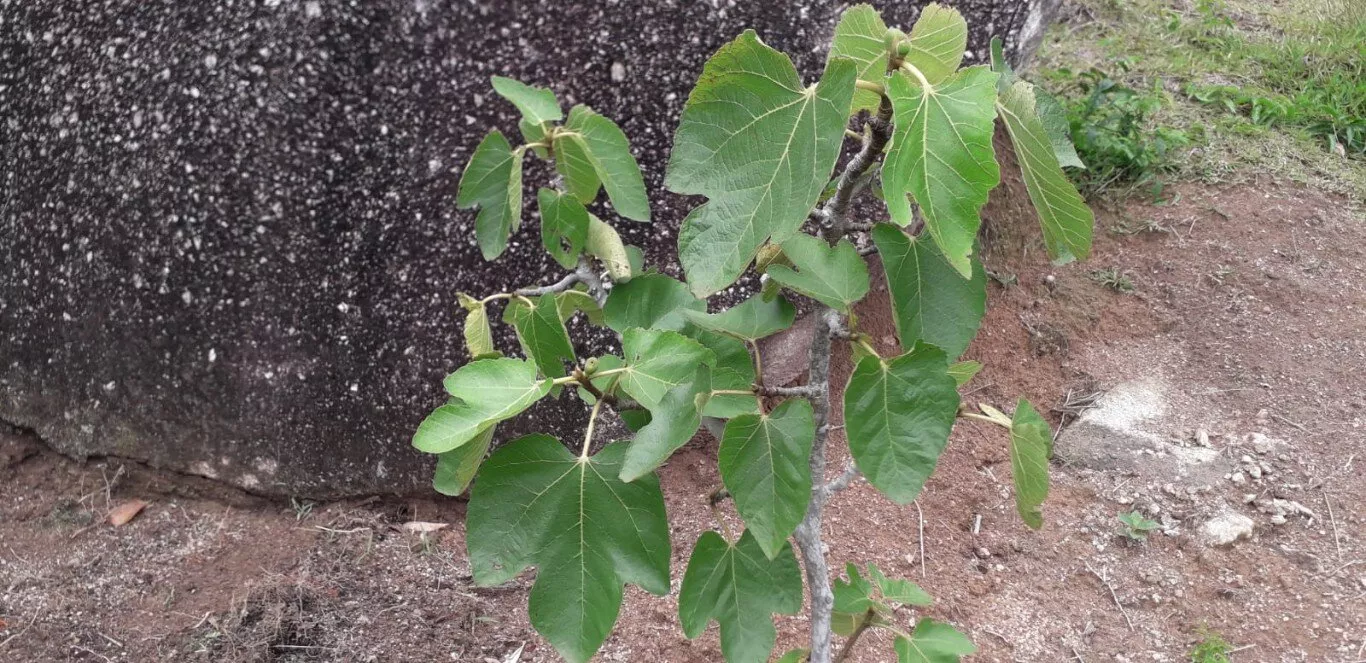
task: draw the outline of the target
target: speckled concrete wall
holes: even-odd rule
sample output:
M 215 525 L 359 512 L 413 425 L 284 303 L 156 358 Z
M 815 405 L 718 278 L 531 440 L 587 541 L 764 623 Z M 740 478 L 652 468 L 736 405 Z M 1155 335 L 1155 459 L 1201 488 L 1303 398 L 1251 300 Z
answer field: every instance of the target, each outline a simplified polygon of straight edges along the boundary
M 662 191 L 663 170 L 677 114 L 707 54 L 746 27 L 755 27 L 770 44 L 791 54 L 808 77 L 818 74 L 839 8 L 836 3 L 703 0 L 528 2 L 457 0 L 42 0 L 0 0 L 0 420 L 32 430 L 71 455 L 117 455 L 224 480 L 261 493 L 323 495 L 413 491 L 428 485 L 429 461 L 408 447 L 411 430 L 442 397 L 440 378 L 462 362 L 455 291 L 487 292 L 554 279 L 559 270 L 540 250 L 534 223 L 525 224 L 500 264 L 482 262 L 472 233 L 473 214 L 453 209 L 459 169 L 489 127 L 515 132 L 514 110 L 490 94 L 487 77 L 496 72 L 555 87 L 566 105 L 583 102 L 618 120 L 636 147 L 655 206 L 655 225 L 619 224 L 627 241 L 646 247 L 649 259 L 677 274 L 669 258 L 687 202 Z M 988 30 L 1023 40 L 1041 25 L 1025 1 L 958 2 L 974 25 L 973 62 L 985 55 Z M 577 424 L 580 407 L 551 403 L 518 428 L 564 429 Z M 918 3 L 880 2 L 890 23 L 910 26 Z M 528 170 L 528 185 L 546 181 L 539 163 Z

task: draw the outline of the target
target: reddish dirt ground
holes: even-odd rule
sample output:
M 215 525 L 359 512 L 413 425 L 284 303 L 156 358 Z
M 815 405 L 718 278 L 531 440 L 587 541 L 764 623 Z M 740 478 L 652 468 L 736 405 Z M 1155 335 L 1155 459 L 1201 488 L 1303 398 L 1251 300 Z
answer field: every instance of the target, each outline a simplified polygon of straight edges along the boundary
M 1366 222 L 1337 199 L 1298 187 L 1275 184 L 1214 189 L 1183 184 L 1167 204 L 1132 203 L 1098 213 L 1095 255 L 1084 264 L 1050 268 L 1025 220 L 987 211 L 995 236 L 986 263 L 995 275 L 984 331 L 966 355 L 987 366 L 964 390 L 966 400 L 1009 409 L 1021 394 L 1042 408 L 1139 378 L 1167 384 L 1170 410 L 1159 424 L 1176 441 L 1206 431 L 1212 446 L 1233 459 L 1247 454 L 1271 469 L 1260 478 L 1181 491 L 1123 470 L 1057 464 L 1043 530 L 1030 532 L 1013 513 L 1006 442 L 1001 432 L 973 421 L 961 424 L 917 506 L 895 507 L 864 484 L 842 493 L 826 512 L 832 562 L 868 561 L 922 584 L 937 600 L 926 614 L 958 624 L 981 649 L 971 661 L 1183 661 L 1202 627 L 1220 633 L 1237 648 L 1233 661 L 1346 663 L 1366 660 L 1366 425 Z M 112 460 L 77 465 L 19 434 L 0 433 L 0 659 L 7 661 L 558 661 L 556 654 L 528 628 L 525 605 L 529 576 L 493 590 L 473 587 L 464 555 L 463 501 L 430 499 L 353 501 L 312 505 L 269 502 Z M 715 628 L 692 642 L 677 627 L 675 593 L 660 599 L 631 588 L 617 628 L 601 652 L 600 661 L 720 661 Z M 718 486 L 714 442 L 704 434 L 672 459 L 661 474 L 674 531 L 675 583 L 699 532 L 714 526 L 704 496 Z M 1199 525 L 1224 504 L 1254 519 L 1253 538 L 1218 548 L 1200 541 Z M 1161 517 L 1164 529 L 1135 544 L 1121 538 L 1116 514 L 1136 508 Z M 109 508 L 132 498 L 152 502 L 135 520 L 117 529 L 100 521 Z M 1313 511 L 1274 525 L 1257 505 L 1273 497 L 1299 503 Z M 1111 267 L 1129 277 L 1135 291 L 1121 294 L 1098 283 L 1090 272 Z M 874 662 L 895 660 L 885 640 L 867 638 L 852 660 Z M 801 644 L 802 619 L 782 617 L 779 650 Z M 862 311 L 865 325 L 890 344 L 886 312 Z M 1268 455 L 1249 447 L 1254 432 L 1286 442 Z M 401 528 L 410 520 L 451 524 L 425 537 Z M 848 374 L 847 358 L 836 357 L 836 380 Z

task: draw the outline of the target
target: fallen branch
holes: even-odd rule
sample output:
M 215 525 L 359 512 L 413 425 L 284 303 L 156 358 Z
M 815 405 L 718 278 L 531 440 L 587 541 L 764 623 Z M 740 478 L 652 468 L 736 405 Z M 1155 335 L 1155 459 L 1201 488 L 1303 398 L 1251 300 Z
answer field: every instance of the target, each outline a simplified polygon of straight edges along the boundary
M 1130 631 L 1136 630 L 1129 616 L 1120 601 L 1113 587 L 1105 576 L 1102 575 L 1090 566 L 1089 562 L 1084 564 L 1088 571 L 1097 577 L 1108 590 L 1115 604 L 1120 611 Z

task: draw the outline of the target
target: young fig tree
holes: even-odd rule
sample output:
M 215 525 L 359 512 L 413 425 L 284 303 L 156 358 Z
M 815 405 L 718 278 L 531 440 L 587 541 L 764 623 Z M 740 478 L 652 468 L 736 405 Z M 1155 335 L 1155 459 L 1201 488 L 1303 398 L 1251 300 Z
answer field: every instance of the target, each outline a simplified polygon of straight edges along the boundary
M 916 500 L 960 418 L 980 419 L 1005 429 L 1019 515 L 1031 528 L 1041 527 L 1051 449 L 1050 426 L 1021 398 L 1010 415 L 986 405 L 970 412 L 957 392 L 982 366 L 959 358 L 976 334 L 985 310 L 986 277 L 977 255 L 980 209 L 1001 177 L 991 141 L 999 118 L 1010 137 L 1051 258 L 1058 263 L 1086 257 L 1093 217 L 1060 169 L 1078 163 L 1052 99 L 1011 72 L 994 42 L 991 66 L 962 66 L 968 26 L 956 10 L 929 4 L 908 33 L 886 26 L 874 8 L 861 4 L 843 13 L 821 77 L 805 82 L 789 58 L 746 30 L 709 58 L 683 110 L 664 180 L 671 192 L 706 197 L 683 221 L 677 246 L 685 281 L 642 268 L 640 251 L 625 245 L 611 225 L 589 211 L 604 190 L 614 216 L 647 223 L 650 212 L 641 172 L 618 125 L 584 105 L 564 113 L 552 91 L 495 76 L 492 87 L 520 112 L 520 146 L 494 130 L 481 142 L 461 177 L 458 205 L 478 209 L 475 235 L 486 259 L 497 259 L 523 220 L 522 165 L 528 151 L 553 163 L 556 179 L 534 197 L 544 248 L 569 272 L 556 283 L 476 298 L 461 294 L 470 361 L 444 380 L 449 399 L 420 424 L 412 444 L 437 456 L 436 490 L 456 496 L 471 486 L 466 544 L 477 584 L 499 585 L 535 566 L 529 621 L 567 661 L 590 660 L 614 628 L 627 582 L 659 596 L 670 591 L 670 528 L 656 470 L 705 425 L 719 433 L 717 509 L 728 498 L 746 527 L 737 535 L 721 520 L 696 540 L 679 589 L 679 621 L 689 638 L 718 623 L 723 656 L 730 663 L 762 663 L 774 655 L 776 614 L 796 614 L 809 596 L 810 647 L 785 653 L 781 661 L 846 662 L 864 632 L 886 630 L 901 663 L 947 663 L 975 651 L 969 639 L 949 624 L 924 617 L 906 624 L 894 606 L 927 607 L 932 599 L 916 585 L 852 563 L 833 579 L 822 543 L 822 512 L 829 501 L 860 477 L 897 504 Z M 520 437 L 488 455 L 498 424 L 565 390 L 591 411 L 583 436 L 566 441 L 539 433 Z M 805 385 L 765 385 L 758 340 L 790 328 L 796 315 L 795 297 L 815 320 Z M 859 328 L 852 309 L 871 292 L 866 256 L 880 253 L 901 352 L 882 356 Z M 617 333 L 621 353 L 578 358 L 564 322 L 575 315 Z M 750 270 L 762 273 L 762 291 L 723 311 L 707 301 Z M 849 344 L 856 361 L 839 403 L 832 404 L 829 363 L 834 343 Z M 880 187 L 888 219 L 874 224 L 849 218 L 856 199 Z M 520 341 L 520 358 L 495 345 L 489 311 L 497 307 Z M 610 408 L 635 432 L 629 440 L 599 441 L 597 422 Z M 847 439 L 850 463 L 827 472 L 829 441 Z M 831 406 L 844 408 L 844 436 L 830 436 Z M 842 149 L 852 139 L 858 151 L 836 172 Z

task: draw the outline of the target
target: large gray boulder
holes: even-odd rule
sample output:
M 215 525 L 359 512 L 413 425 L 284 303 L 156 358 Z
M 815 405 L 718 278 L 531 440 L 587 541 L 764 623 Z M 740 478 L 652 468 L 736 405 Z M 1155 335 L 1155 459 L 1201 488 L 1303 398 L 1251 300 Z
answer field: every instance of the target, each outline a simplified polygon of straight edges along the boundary
M 655 206 L 655 224 L 618 223 L 627 241 L 645 247 L 649 260 L 671 272 L 676 230 L 690 203 L 663 191 L 662 174 L 677 116 L 706 56 L 747 26 L 790 55 L 809 77 L 818 74 L 840 3 L 781 3 L 710 0 L 519 2 L 448 0 L 261 0 L 232 2 L 0 0 L 0 420 L 29 429 L 70 456 L 116 456 L 223 480 L 259 493 L 324 496 L 421 490 L 429 481 L 429 459 L 409 448 L 410 432 L 443 397 L 439 379 L 463 361 L 456 291 L 494 292 L 558 277 L 528 223 L 500 264 L 482 262 L 472 232 L 473 215 L 453 209 L 458 171 L 488 128 L 516 131 L 514 111 L 489 93 L 488 77 L 497 73 L 556 88 L 565 103 L 587 103 L 621 123 L 640 158 Z M 958 2 L 972 24 L 971 61 L 982 61 L 990 34 L 1002 34 L 1013 51 L 1041 35 L 1047 8 L 1014 0 Z M 563 431 L 577 424 L 580 406 L 551 403 L 516 430 Z M 889 24 L 911 25 L 919 2 L 884 5 Z M 532 167 L 527 184 L 544 183 L 544 168 Z

